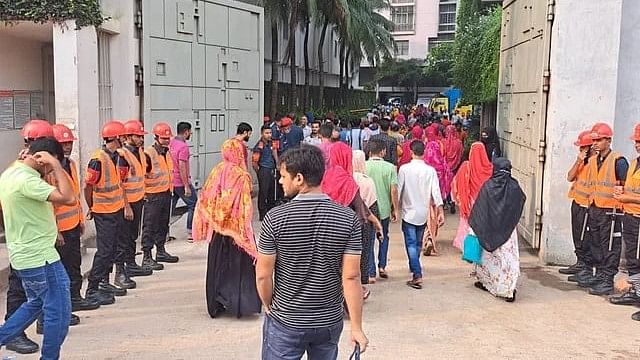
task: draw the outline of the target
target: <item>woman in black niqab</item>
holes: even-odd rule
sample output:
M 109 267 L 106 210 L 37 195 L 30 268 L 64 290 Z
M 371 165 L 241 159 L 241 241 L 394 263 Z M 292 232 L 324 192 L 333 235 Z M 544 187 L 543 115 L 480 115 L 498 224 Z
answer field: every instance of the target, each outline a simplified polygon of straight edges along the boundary
M 495 127 L 487 127 L 482 131 L 481 136 L 481 141 L 484 143 L 488 159 L 492 161 L 497 158 L 502 156 L 498 135 Z

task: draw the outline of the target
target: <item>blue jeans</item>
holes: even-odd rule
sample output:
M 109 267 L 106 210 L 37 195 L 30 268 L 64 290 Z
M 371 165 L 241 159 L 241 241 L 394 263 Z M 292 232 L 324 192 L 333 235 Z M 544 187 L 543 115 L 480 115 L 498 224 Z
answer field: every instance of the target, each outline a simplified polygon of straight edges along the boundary
M 187 230 L 190 231 L 192 230 L 192 226 L 195 207 L 198 199 L 196 190 L 193 185 L 189 185 L 191 189 L 191 196 L 186 198 L 185 193 L 185 187 L 175 187 L 174 189 L 172 205 L 172 210 L 176 210 L 175 209 L 178 199 L 181 199 L 187 206 L 188 211 L 187 220 Z
M 404 235 L 406 251 L 409 261 L 409 268 L 414 278 L 422 278 L 422 270 L 420 260 L 420 255 L 422 247 L 422 241 L 426 226 L 425 224 L 419 226 L 411 224 L 403 220 L 402 223 L 402 230 Z
M 387 265 L 387 259 L 389 243 L 389 233 L 390 217 L 385 219 L 381 220 L 383 231 L 383 239 L 379 246 L 378 259 L 378 268 L 385 269 Z M 368 271 L 369 273 L 369 277 L 376 277 L 376 262 L 374 250 L 375 246 L 375 243 L 378 243 L 377 239 L 370 242 L 370 246 L 369 267 Z M 375 231 L 374 233 L 374 239 L 375 237 Z
M 0 328 L 0 345 L 4 345 L 20 334 L 35 321 L 38 316 L 44 312 L 44 334 L 41 352 L 41 359 L 47 360 L 52 359 L 58 359 L 60 355 L 60 349 L 67 335 L 71 313 L 70 288 L 70 280 L 60 260 L 37 268 L 22 270 L 16 270 L 22 282 L 27 298 L 27 302 L 22 304 L 15 312 Z
M 286 326 L 280 323 L 269 315 L 266 315 L 263 327 L 262 360 L 300 360 L 306 351 L 309 360 L 333 360 L 337 359 L 338 353 L 338 345 L 343 327 L 342 321 L 330 327 L 309 329 L 297 329 Z

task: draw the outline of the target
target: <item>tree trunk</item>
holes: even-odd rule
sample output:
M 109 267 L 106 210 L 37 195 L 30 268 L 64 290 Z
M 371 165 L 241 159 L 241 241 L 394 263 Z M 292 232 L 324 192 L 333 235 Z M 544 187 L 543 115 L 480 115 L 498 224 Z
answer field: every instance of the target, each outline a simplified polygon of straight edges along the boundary
M 349 62 L 351 50 L 349 47 L 346 52 L 344 63 L 345 62 L 344 68 L 345 66 L 345 81 L 344 86 L 345 84 L 345 89 L 348 89 L 349 87 L 350 63 L 349 65 Z
M 304 109 L 302 110 L 308 111 L 310 106 L 310 73 L 311 71 L 309 61 L 308 43 L 309 37 L 310 22 L 307 18 L 305 26 L 304 49 L 304 57 L 305 73 L 304 96 Z
M 279 69 L 279 54 L 278 27 L 278 23 L 276 18 L 272 15 L 271 24 L 271 35 L 272 39 L 271 44 L 272 48 L 271 63 L 272 76 L 271 83 L 271 94 L 270 115 L 272 119 L 275 119 L 278 109 L 279 96 L 278 91 Z
M 340 45 L 339 58 L 340 63 L 339 82 L 339 89 L 342 89 L 343 85 L 344 73 L 344 65 L 345 51 L 345 47 L 344 43 Z
M 324 51 L 323 53 L 327 29 L 329 24 L 329 20 L 325 19 L 322 30 L 319 42 L 318 48 L 319 70 L 319 107 L 323 107 L 325 102 L 324 101 Z
M 291 14 L 289 24 L 289 41 L 290 43 L 289 52 L 290 70 L 291 78 L 290 97 L 289 110 L 297 109 L 298 98 L 297 87 L 297 77 L 296 54 L 296 37 L 298 10 L 299 0 L 294 0 L 291 4 Z

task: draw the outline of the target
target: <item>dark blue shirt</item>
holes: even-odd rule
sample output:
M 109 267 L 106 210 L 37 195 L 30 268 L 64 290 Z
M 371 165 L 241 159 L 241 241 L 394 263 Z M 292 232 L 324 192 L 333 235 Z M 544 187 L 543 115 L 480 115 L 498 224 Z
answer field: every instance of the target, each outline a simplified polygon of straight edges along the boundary
M 290 130 L 287 134 L 283 134 L 285 139 L 282 147 L 283 152 L 289 149 L 299 147 L 304 140 L 304 135 L 303 131 L 300 127 L 296 126 L 291 126 Z
M 257 144 L 254 146 L 253 151 L 254 154 L 259 154 L 258 167 L 264 168 L 275 169 L 276 165 L 272 150 L 272 142 L 270 141 L 266 143 L 262 140 L 259 140 Z

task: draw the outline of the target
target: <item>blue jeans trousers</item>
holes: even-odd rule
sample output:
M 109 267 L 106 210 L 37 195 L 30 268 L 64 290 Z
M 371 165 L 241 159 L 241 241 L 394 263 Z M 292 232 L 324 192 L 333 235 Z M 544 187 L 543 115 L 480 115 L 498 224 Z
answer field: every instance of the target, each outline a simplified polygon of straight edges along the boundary
M 370 242 L 370 251 L 368 271 L 369 273 L 369 277 L 376 277 L 376 260 L 374 250 L 376 243 L 379 243 L 378 260 L 378 268 L 385 269 L 387 265 L 387 259 L 389 243 L 389 233 L 390 218 L 382 219 L 381 222 L 383 229 L 383 239 L 380 244 L 376 239 Z M 374 233 L 374 239 L 375 237 L 375 231 Z
M 426 226 L 425 224 L 419 226 L 411 224 L 403 220 L 402 223 L 402 229 L 404 236 L 406 250 L 409 262 L 409 268 L 414 278 L 422 278 L 422 270 L 420 260 L 420 255 L 422 247 L 422 241 Z
M 185 187 L 175 187 L 173 194 L 172 208 L 174 211 L 179 198 L 186 204 L 188 210 L 187 219 L 187 230 L 190 231 L 192 230 L 192 226 L 195 207 L 198 199 L 197 192 L 193 185 L 190 185 L 191 193 L 190 197 L 185 196 Z
M 35 321 L 38 316 L 44 313 L 44 334 L 41 352 L 41 359 L 45 360 L 56 359 L 60 358 L 60 349 L 67 335 L 71 313 L 70 288 L 70 280 L 60 260 L 41 267 L 16 271 L 21 279 L 27 299 L 0 328 L 0 345 L 4 345 L 20 334 Z
M 342 321 L 330 327 L 309 329 L 297 329 L 286 326 L 274 319 L 270 315 L 266 315 L 263 327 L 262 360 L 300 360 L 306 351 L 309 360 L 333 360 L 337 359 L 338 353 L 338 345 L 343 326 Z

